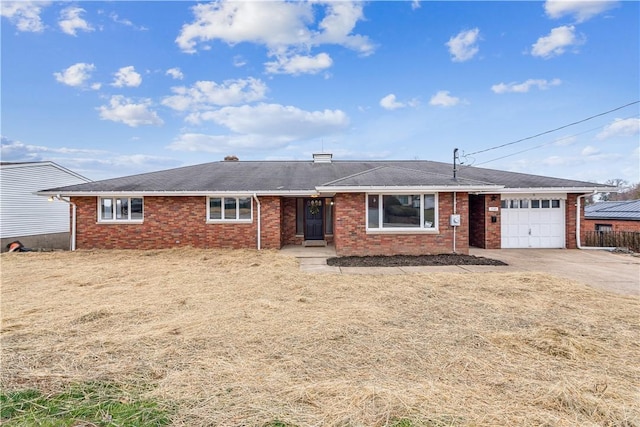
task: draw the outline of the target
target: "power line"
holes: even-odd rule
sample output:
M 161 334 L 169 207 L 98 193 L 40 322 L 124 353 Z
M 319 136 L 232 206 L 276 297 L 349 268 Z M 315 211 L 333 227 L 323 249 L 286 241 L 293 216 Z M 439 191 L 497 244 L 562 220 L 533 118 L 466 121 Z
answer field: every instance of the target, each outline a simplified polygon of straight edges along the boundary
M 561 130 L 574 125 L 582 123 L 607 114 L 611 113 L 630 106 L 636 104 L 640 103 L 640 101 L 636 101 L 629 103 L 604 112 L 597 114 L 575 122 L 550 130 L 546 131 L 527 137 L 511 142 L 497 146 L 474 152 L 467 154 L 469 156 L 476 154 L 482 153 L 501 148 L 519 143 L 528 140 L 547 134 Z
M 477 166 L 483 165 L 510 157 L 516 156 L 520 154 L 550 145 L 556 144 L 563 140 L 572 138 L 601 129 L 601 126 L 599 126 L 571 135 L 565 136 L 559 139 L 553 141 L 527 148 L 523 150 L 517 151 L 513 153 L 498 157 L 476 164 L 474 159 L 471 164 L 465 165 L 466 167 Z M 626 117 L 622 120 L 632 119 L 640 116 L 636 115 Z M 467 157 L 468 155 L 463 154 L 462 157 Z

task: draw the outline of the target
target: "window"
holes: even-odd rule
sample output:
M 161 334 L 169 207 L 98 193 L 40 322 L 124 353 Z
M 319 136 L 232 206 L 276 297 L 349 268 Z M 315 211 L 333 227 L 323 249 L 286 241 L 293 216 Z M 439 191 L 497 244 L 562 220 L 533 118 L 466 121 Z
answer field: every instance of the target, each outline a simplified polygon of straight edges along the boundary
M 143 198 L 111 197 L 113 198 L 99 198 L 99 221 L 143 221 Z
M 324 212 L 325 216 L 324 220 L 325 226 L 325 234 L 329 235 L 333 235 L 333 199 L 327 197 L 324 202 Z
M 531 199 L 533 200 L 525 199 L 503 199 L 501 202 L 501 207 L 504 209 L 530 209 L 538 209 L 561 208 L 561 199 Z
M 369 194 L 367 197 L 367 229 L 379 229 L 400 230 L 404 229 L 419 230 L 433 230 L 437 229 L 437 198 L 435 194 L 394 195 L 381 194 Z
M 595 224 L 595 231 L 602 232 L 606 232 L 613 231 L 613 229 L 612 224 Z
M 251 197 L 210 197 L 209 200 L 207 217 L 209 221 L 230 221 L 248 222 L 252 220 L 252 202 Z

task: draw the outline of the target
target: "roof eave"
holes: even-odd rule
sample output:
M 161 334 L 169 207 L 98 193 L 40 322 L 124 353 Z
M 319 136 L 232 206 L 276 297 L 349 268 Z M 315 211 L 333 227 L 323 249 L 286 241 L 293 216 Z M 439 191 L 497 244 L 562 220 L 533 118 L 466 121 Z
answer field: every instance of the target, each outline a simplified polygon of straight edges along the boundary
M 121 196 L 134 197 L 138 196 L 142 197 L 147 196 L 165 196 L 169 197 L 176 196 L 204 196 L 227 195 L 246 195 L 269 196 L 310 196 L 319 193 L 315 190 L 276 190 L 272 191 L 268 190 L 253 191 L 241 190 L 229 190 L 223 191 L 211 190 L 204 191 L 200 190 L 196 191 L 191 190 L 179 191 L 115 191 L 111 190 L 107 191 L 52 191 L 47 190 L 34 193 L 40 196 L 55 196 L 57 195 L 67 197 L 98 197 Z
M 596 193 L 617 191 L 616 187 L 534 187 L 518 188 L 502 187 L 501 193 L 517 194 L 522 193 L 544 193 L 551 194 L 558 193 L 556 194 L 573 193 Z M 488 193 L 486 192 L 480 192 L 479 194 Z

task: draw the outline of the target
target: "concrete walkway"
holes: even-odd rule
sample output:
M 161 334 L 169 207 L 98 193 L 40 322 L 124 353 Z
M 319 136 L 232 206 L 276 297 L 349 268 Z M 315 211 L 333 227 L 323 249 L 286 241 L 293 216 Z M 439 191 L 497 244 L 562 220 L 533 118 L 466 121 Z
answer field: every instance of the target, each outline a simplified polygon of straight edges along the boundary
M 510 249 L 490 250 L 471 248 L 470 253 L 472 255 L 505 261 L 509 266 L 429 266 L 407 267 L 335 267 L 327 265 L 327 258 L 336 256 L 335 249 L 331 246 L 319 248 L 306 248 L 299 246 L 287 246 L 280 251 L 284 254 L 291 255 L 299 259 L 301 271 L 312 273 L 355 274 L 377 275 L 445 272 L 462 273 L 497 272 L 542 272 L 574 280 L 596 288 L 627 295 L 640 295 L 640 257 L 632 255 L 596 250 L 530 249 Z

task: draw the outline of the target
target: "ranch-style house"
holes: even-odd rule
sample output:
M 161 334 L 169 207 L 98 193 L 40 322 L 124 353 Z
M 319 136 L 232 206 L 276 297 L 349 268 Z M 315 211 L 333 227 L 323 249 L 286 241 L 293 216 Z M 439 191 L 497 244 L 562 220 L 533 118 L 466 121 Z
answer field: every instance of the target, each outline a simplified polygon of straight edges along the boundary
M 600 184 L 474 167 L 460 167 L 454 177 L 452 165 L 433 161 L 335 161 L 330 154 L 314 154 L 311 161 L 220 161 L 39 191 L 42 196 L 60 196 L 71 203 L 72 238 L 77 249 L 157 249 L 189 246 L 199 248 L 280 248 L 286 245 L 334 245 L 338 255 L 468 253 L 470 246 L 485 248 L 579 248 L 579 219 L 584 216 L 584 196 L 615 190 Z

